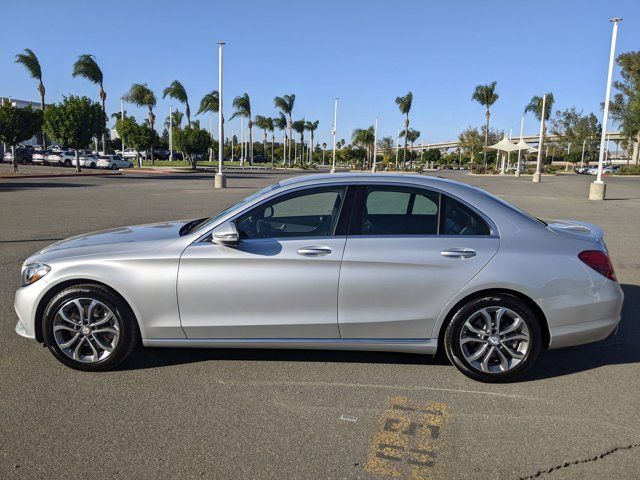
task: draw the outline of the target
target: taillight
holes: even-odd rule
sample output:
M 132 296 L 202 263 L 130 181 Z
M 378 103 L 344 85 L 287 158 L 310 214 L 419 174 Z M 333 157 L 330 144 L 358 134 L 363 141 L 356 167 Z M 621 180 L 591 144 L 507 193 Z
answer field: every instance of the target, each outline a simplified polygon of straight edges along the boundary
M 598 250 L 589 250 L 580 252 L 578 256 L 581 261 L 602 275 L 613 281 L 617 281 L 614 269 L 608 256 L 605 252 Z

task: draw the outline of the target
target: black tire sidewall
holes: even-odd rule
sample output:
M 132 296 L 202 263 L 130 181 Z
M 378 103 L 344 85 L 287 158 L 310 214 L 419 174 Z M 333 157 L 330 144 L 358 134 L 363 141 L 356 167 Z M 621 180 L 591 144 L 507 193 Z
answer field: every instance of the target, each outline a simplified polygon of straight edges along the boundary
M 85 371 L 100 371 L 111 370 L 126 359 L 138 342 L 139 335 L 136 320 L 128 305 L 117 296 L 105 288 L 95 285 L 79 285 L 67 288 L 54 296 L 47 306 L 43 318 L 43 337 L 46 346 L 60 362 L 74 369 Z M 56 343 L 53 334 L 53 321 L 56 313 L 63 304 L 75 298 L 93 298 L 102 302 L 109 307 L 117 319 L 120 329 L 119 340 L 113 352 L 105 360 L 95 363 L 84 363 L 73 360 L 63 353 Z
M 446 353 L 450 361 L 464 374 L 473 379 L 490 383 L 496 383 L 512 381 L 522 377 L 536 361 L 542 348 L 542 334 L 540 321 L 528 305 L 516 297 L 510 295 L 500 294 L 480 297 L 472 300 L 461 307 L 454 315 L 446 330 L 444 341 Z M 529 329 L 530 341 L 530 347 L 526 358 L 515 367 L 507 372 L 497 373 L 490 373 L 478 371 L 467 362 L 462 353 L 458 340 L 463 325 L 470 315 L 480 309 L 488 306 L 504 306 L 516 312 L 523 320 Z

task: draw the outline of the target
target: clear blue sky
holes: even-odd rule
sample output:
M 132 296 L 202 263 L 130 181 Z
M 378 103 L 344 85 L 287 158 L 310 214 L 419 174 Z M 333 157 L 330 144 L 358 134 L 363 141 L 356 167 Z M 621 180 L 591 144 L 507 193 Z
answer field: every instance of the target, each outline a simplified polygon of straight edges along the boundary
M 422 142 L 454 139 L 463 128 L 483 123 L 483 108 L 470 100 L 474 85 L 497 80 L 500 98 L 492 111 L 493 126 L 518 134 L 521 111 L 532 95 L 552 91 L 561 110 L 572 106 L 597 115 L 604 96 L 611 32 L 610 17 L 621 16 L 617 53 L 640 48 L 640 4 L 639 0 L 426 1 L 276 1 L 142 1 L 0 0 L 0 95 L 37 101 L 36 85 L 21 66 L 14 64 L 14 55 L 26 47 L 34 50 L 40 59 L 49 103 L 72 93 L 97 98 L 97 89 L 84 79 L 71 77 L 72 65 L 79 53 L 93 53 L 104 71 L 108 114 L 119 110 L 119 98 L 133 82 L 148 83 L 158 96 L 157 123 L 162 126 L 171 101 L 161 99 L 161 90 L 176 78 L 186 86 L 194 114 L 202 94 L 217 88 L 217 40 L 226 40 L 224 100 L 227 119 L 231 113 L 231 99 L 246 91 L 250 94 L 254 114 L 275 115 L 273 96 L 296 93 L 295 117 L 321 121 L 316 138 L 329 144 L 334 97 L 340 97 L 338 137 L 349 140 L 354 127 L 367 127 L 379 116 L 379 135 L 394 135 L 403 122 L 393 99 L 411 90 L 414 94 L 411 124 L 422 132 Z M 525 133 L 535 133 L 537 128 L 532 117 L 525 119 Z M 125 107 L 142 120 L 145 110 Z M 233 120 L 227 128 L 239 132 L 239 120 Z M 202 119 L 203 126 L 209 126 L 209 118 Z

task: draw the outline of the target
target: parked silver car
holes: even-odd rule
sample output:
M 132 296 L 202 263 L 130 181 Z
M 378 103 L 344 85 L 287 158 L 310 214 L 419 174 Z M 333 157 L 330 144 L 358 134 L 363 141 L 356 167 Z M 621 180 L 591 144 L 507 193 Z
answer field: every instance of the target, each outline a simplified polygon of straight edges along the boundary
M 572 221 L 543 222 L 479 189 L 461 183 L 424 176 L 372 174 L 328 174 L 291 178 L 262 190 L 211 218 L 119 228 L 71 238 L 51 245 L 26 260 L 22 268 L 22 287 L 16 292 L 17 334 L 43 342 L 62 363 L 81 370 L 108 370 L 122 362 L 139 342 L 148 347 L 236 347 L 375 350 L 435 354 L 440 347 L 463 373 L 481 381 L 507 381 L 522 375 L 535 361 L 542 349 L 582 344 L 606 338 L 617 329 L 623 298 L 603 241 L 603 232 L 593 225 Z

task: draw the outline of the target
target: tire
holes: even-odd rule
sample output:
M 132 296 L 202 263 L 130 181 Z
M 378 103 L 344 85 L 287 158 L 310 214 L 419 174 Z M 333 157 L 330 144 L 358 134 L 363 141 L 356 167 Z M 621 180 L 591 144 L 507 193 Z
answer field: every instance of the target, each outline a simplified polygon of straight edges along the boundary
M 106 288 L 95 284 L 84 284 L 72 286 L 58 293 L 48 304 L 43 317 L 43 335 L 45 344 L 56 358 L 62 363 L 74 369 L 85 371 L 110 371 L 125 360 L 140 342 L 140 335 L 135 317 L 129 306 L 121 299 Z M 79 322 L 78 305 L 83 308 L 84 323 Z M 69 342 L 74 338 L 78 339 L 74 342 Z M 111 351 L 102 347 L 111 347 Z M 92 319 L 95 326 L 90 325 Z
M 92 162 L 90 165 L 90 167 L 91 169 L 95 169 L 96 167 L 96 163 Z
M 66 159 L 64 162 L 64 166 L 67 167 L 71 167 L 71 163 L 70 160 Z
M 522 377 L 536 361 L 542 347 L 542 334 L 540 321 L 529 307 L 518 298 L 507 294 L 496 294 L 470 300 L 455 313 L 445 331 L 444 344 L 447 357 L 463 374 L 475 380 L 491 383 L 509 382 Z M 496 330 L 497 318 L 500 314 L 500 335 Z M 517 329 L 509 330 L 516 325 L 520 325 Z M 491 324 L 491 335 L 487 332 Z M 477 359 L 473 357 L 480 355 Z
M 26 158 L 22 158 L 20 162 L 22 166 L 23 165 L 27 165 L 28 163 L 28 159 Z
M 129 168 L 133 168 L 134 167 L 132 163 L 130 163 L 129 166 Z
M 111 164 L 111 170 L 117 170 L 118 168 L 116 164 Z

